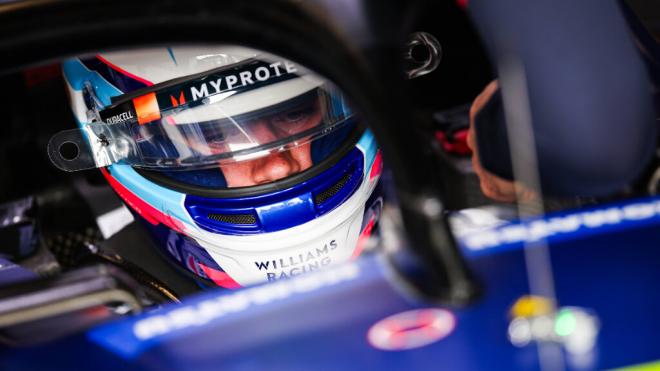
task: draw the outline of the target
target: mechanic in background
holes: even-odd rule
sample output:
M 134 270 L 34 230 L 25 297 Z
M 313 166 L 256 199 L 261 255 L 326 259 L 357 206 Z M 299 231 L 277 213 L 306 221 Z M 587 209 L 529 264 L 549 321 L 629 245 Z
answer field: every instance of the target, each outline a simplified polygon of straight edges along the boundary
M 544 196 L 605 196 L 618 191 L 638 178 L 648 165 L 656 147 L 656 123 L 649 76 L 625 17 L 623 5 L 613 0 L 545 0 L 532 2 L 524 0 L 470 0 L 468 8 L 497 70 L 501 71 L 504 64 L 515 60 L 523 69 L 526 85 L 541 186 Z M 473 150 L 473 163 L 485 195 L 497 201 L 512 202 L 516 197 L 501 89 L 512 85 L 506 76 L 500 75 L 500 79 L 489 84 L 475 100 L 470 111 L 471 122 L 468 143 Z M 518 199 L 524 200 L 534 198 L 536 193 L 525 187 L 529 179 L 520 179 Z

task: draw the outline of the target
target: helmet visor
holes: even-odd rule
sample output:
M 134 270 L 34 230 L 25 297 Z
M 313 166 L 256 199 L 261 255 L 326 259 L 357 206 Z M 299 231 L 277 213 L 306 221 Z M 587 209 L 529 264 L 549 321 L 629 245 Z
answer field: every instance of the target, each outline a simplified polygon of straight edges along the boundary
M 98 112 L 96 120 L 79 129 L 59 132 L 49 142 L 49 154 L 55 165 L 64 170 L 74 171 L 120 163 L 142 168 L 167 171 L 202 169 L 271 156 L 276 153 L 290 153 L 302 150 L 321 138 L 335 133 L 350 123 L 353 114 L 342 96 L 336 88 L 316 75 L 300 68 L 288 61 L 276 62 L 253 59 L 228 69 L 215 70 L 190 78 L 160 84 L 119 99 L 111 106 Z M 70 142 L 79 148 L 74 156 L 64 154 L 61 148 Z M 272 69 L 279 64 L 287 68 Z

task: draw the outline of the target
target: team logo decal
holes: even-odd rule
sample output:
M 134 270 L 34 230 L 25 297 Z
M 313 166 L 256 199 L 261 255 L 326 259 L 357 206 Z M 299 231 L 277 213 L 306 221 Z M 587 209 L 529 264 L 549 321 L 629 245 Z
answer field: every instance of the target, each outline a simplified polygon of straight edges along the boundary
M 186 100 L 183 91 L 180 91 L 179 93 L 178 100 L 175 96 L 171 95 L 170 96 L 172 107 L 177 107 L 180 105 L 184 105 L 186 104 Z
M 370 344 L 377 349 L 391 351 L 412 349 L 422 347 L 440 340 L 446 337 L 454 330 L 456 323 L 455 316 L 447 310 L 436 308 L 428 308 L 403 312 L 388 317 L 374 324 L 368 331 L 367 338 Z

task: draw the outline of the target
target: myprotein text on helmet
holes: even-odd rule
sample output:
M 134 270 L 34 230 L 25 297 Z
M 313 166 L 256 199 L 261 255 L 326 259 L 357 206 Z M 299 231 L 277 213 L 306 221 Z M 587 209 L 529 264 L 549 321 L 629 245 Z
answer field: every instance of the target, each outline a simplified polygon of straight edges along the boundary
M 235 73 L 217 77 L 213 80 L 207 81 L 190 87 L 190 96 L 192 101 L 198 100 L 216 94 L 250 86 L 260 82 L 265 82 L 273 78 L 279 77 L 285 74 L 297 73 L 297 69 L 295 65 L 287 60 L 280 62 L 275 62 L 265 65 L 260 65 L 254 69 L 250 68 Z
M 270 62 L 258 60 L 252 60 L 229 69 L 223 68 L 211 71 L 182 82 L 178 81 L 173 84 L 163 83 L 170 86 L 162 87 L 154 92 L 144 93 L 137 97 L 130 100 L 121 102 L 99 112 L 102 121 L 107 124 L 115 124 L 137 120 L 140 124 L 144 124 L 159 119 L 169 111 L 184 106 L 192 108 L 201 104 L 209 104 L 204 99 L 211 96 L 229 92 L 236 94 L 297 77 L 298 67 L 293 63 L 285 60 Z M 142 110 L 142 114 L 137 113 Z

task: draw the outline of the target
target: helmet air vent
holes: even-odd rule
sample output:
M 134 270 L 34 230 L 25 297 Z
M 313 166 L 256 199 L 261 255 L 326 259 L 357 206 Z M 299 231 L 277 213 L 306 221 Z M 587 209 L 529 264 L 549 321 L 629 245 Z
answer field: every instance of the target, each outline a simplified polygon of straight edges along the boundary
M 353 174 L 351 172 L 347 172 L 345 175 L 334 184 L 316 195 L 314 198 L 314 202 L 317 206 L 325 202 L 335 195 L 348 183 L 351 178 Z
M 248 214 L 221 214 L 209 213 L 207 217 L 212 220 L 224 223 L 233 224 L 251 225 L 256 224 L 256 219 L 254 215 Z

